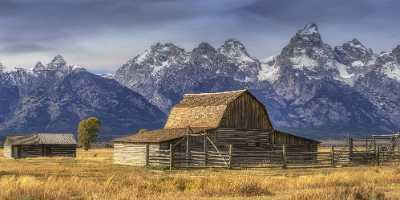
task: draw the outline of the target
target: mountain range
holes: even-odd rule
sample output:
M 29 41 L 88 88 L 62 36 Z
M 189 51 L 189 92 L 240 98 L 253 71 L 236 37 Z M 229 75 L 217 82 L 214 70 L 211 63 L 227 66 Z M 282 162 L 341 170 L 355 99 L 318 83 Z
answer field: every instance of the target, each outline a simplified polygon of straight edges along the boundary
M 400 129 L 400 45 L 389 52 L 384 52 L 377 54 L 365 46 L 357 39 L 353 39 L 340 46 L 332 47 L 323 41 L 316 24 L 308 24 L 293 36 L 279 54 L 264 60 L 260 60 L 250 55 L 243 44 L 239 41 L 232 39 L 225 41 L 220 47 L 216 48 L 207 43 L 201 43 L 191 51 L 187 51 L 171 43 L 157 43 L 141 54 L 131 59 L 119 68 L 114 75 L 115 80 L 142 95 L 165 113 L 177 102 L 184 93 L 221 91 L 248 88 L 265 104 L 268 109 L 275 127 L 304 135 L 320 137 L 333 137 L 337 135 L 356 134 L 362 135 L 373 133 L 390 132 Z
M 213 92 L 248 88 L 268 108 L 274 127 L 311 137 L 334 137 L 349 134 L 364 135 L 374 133 L 392 132 L 400 129 L 400 45 L 388 52 L 375 53 L 355 38 L 339 46 L 333 47 L 323 41 L 316 24 L 309 24 L 297 31 L 278 55 L 262 60 L 250 55 L 242 43 L 234 39 L 227 40 L 217 49 L 204 41 L 189 52 L 173 43 L 157 43 L 124 64 L 112 75 L 97 75 L 89 72 L 81 67 L 68 65 L 62 56 L 57 56 L 47 65 L 39 63 L 31 70 L 18 69 L 5 73 L 0 65 L 0 133 L 44 131 L 59 132 L 74 131 L 79 120 L 89 116 L 98 116 L 103 122 L 102 135 L 109 137 L 135 131 L 141 128 L 151 129 L 161 127 L 170 108 L 179 101 L 184 93 Z
M 153 129 L 161 126 L 165 117 L 164 113 L 160 111 L 157 107 L 151 104 L 141 95 L 121 85 L 116 81 L 112 79 L 107 79 L 89 72 L 80 67 L 68 65 L 62 56 L 56 56 L 49 64 L 45 65 L 39 62 L 32 70 L 18 69 L 13 71 L 0 73 L 0 133 L 3 137 L 6 134 L 17 134 L 35 132 L 76 132 L 77 126 L 80 120 L 92 116 L 98 117 L 102 123 L 102 137 L 107 138 L 121 134 L 125 134 L 143 128 Z

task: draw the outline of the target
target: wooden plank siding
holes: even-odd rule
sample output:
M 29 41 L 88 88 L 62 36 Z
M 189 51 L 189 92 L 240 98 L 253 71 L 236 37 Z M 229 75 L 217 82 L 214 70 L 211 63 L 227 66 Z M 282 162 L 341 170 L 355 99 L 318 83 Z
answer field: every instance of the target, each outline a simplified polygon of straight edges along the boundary
M 7 157 L 12 158 L 10 157 L 17 158 L 40 157 L 53 157 L 57 156 L 64 157 L 75 157 L 76 155 L 76 145 L 7 145 L 3 148 L 6 149 L 5 155 L 7 153 Z M 15 151 L 17 152 L 12 152 Z
M 270 137 L 273 130 L 253 129 L 239 129 L 219 128 L 214 131 L 215 136 L 215 143 L 221 147 L 231 145 L 236 149 L 244 150 L 248 149 L 257 150 L 263 150 L 267 149 L 271 141 Z
M 230 103 L 227 107 L 220 123 L 219 127 L 224 128 L 252 129 L 272 129 L 272 126 L 266 110 L 262 104 L 254 97 L 250 93 L 246 92 Z
M 12 158 L 12 150 L 10 145 L 5 145 L 3 148 L 3 153 L 4 157 L 8 158 Z
M 144 144 L 124 143 L 114 143 L 113 158 L 113 163 L 118 164 L 128 165 L 139 166 L 145 166 L 145 155 L 146 145 Z
M 116 164 L 128 165 L 137 166 L 146 166 L 146 144 L 134 143 L 114 143 L 113 158 L 113 163 Z M 159 147 L 164 147 L 168 144 L 159 145 L 161 144 L 149 144 L 149 163 L 147 164 L 154 166 L 158 165 L 163 164 L 167 165 L 169 161 L 169 154 L 166 148 L 162 149 Z
M 50 156 L 69 157 L 76 157 L 76 145 L 45 145 L 43 146 L 45 153 L 42 154 L 45 156 Z

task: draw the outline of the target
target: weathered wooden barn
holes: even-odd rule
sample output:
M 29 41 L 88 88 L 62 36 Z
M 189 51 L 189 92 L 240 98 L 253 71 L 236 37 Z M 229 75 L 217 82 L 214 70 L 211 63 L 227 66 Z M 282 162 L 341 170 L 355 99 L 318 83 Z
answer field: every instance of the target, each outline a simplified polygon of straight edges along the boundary
M 170 110 L 170 114 L 163 129 L 142 132 L 124 137 L 118 138 L 114 140 L 114 150 L 113 159 L 116 164 L 136 165 L 140 166 L 147 165 L 172 165 L 179 166 L 179 162 L 180 158 L 184 158 L 186 165 L 201 166 L 213 166 L 234 164 L 232 159 L 228 160 L 225 157 L 233 152 L 254 151 L 271 151 L 278 146 L 287 145 L 291 145 L 293 151 L 317 151 L 319 142 L 279 131 L 274 129 L 269 118 L 268 113 L 263 104 L 247 90 L 240 90 L 217 93 L 185 94 L 182 100 Z M 174 157 L 176 163 L 171 163 L 171 157 Z
M 46 156 L 50 157 L 53 156 L 57 156 L 76 157 L 76 149 L 77 143 L 73 135 L 74 134 L 60 134 L 40 133 L 35 134 L 7 136 L 4 145 L 4 156 L 10 158 L 16 158 L 39 157 Z

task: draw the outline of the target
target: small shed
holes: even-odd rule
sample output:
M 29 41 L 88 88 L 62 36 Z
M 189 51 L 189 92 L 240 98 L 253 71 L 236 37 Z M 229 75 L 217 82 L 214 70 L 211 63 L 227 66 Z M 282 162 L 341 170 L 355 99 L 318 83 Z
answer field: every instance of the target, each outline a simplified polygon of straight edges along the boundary
M 218 157 L 223 157 L 223 153 L 229 152 L 229 148 L 233 147 L 236 152 L 241 151 L 269 151 L 274 150 L 275 146 L 284 144 L 296 147 L 288 150 L 297 151 L 317 151 L 318 141 L 313 140 L 282 132 L 274 129 L 268 114 L 267 110 L 259 100 L 247 90 L 232 91 L 215 93 L 185 94 L 182 100 L 172 108 L 166 123 L 163 129 L 142 132 L 119 138 L 114 140 L 114 152 L 113 159 L 115 164 L 138 165 L 149 165 L 167 164 L 160 161 L 166 160 L 171 151 L 177 156 L 185 154 L 187 160 L 189 159 L 191 164 L 196 165 L 204 162 L 216 167 L 216 163 L 212 164 L 213 152 Z
M 4 156 L 10 158 L 17 158 L 38 157 L 49 156 L 47 157 L 55 156 L 76 157 L 76 149 L 77 143 L 75 139 L 73 134 L 64 134 L 42 133 L 35 133 L 37 134 L 17 135 L 13 135 L 7 136 L 4 145 Z

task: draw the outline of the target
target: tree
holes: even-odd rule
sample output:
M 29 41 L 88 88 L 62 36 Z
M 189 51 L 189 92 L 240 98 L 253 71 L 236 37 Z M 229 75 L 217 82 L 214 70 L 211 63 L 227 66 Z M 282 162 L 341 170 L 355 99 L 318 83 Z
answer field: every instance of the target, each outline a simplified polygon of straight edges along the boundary
M 91 117 L 80 121 L 78 128 L 78 139 L 80 146 L 82 146 L 86 151 L 90 149 L 91 145 L 91 143 L 96 141 L 98 133 L 99 133 L 101 127 L 101 123 L 100 120 L 95 117 Z

